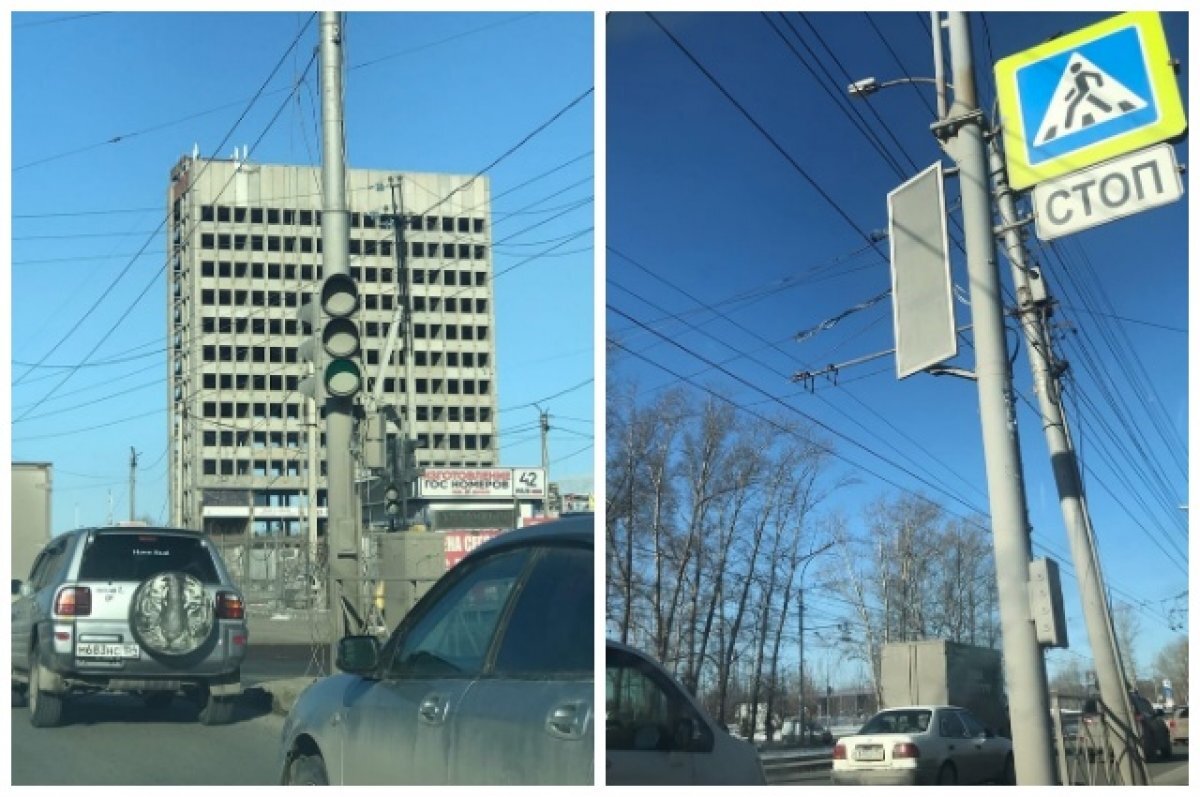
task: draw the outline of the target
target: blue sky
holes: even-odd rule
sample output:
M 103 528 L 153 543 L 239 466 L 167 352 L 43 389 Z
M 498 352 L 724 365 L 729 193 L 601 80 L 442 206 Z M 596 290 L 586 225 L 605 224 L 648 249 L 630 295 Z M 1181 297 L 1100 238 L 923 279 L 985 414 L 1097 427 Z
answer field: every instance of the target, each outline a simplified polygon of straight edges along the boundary
M 169 169 L 196 144 L 203 156 L 230 157 L 234 147 L 254 146 L 249 158 L 262 163 L 319 164 L 318 72 L 310 70 L 296 100 L 285 101 L 317 45 L 317 23 L 306 13 L 214 13 L 13 14 L 11 198 L 12 204 L 12 417 L 29 416 L 12 426 L 12 459 L 54 463 L 54 531 L 107 520 L 110 500 L 118 520 L 128 513 L 130 448 L 138 450 L 137 514 L 167 520 L 166 289 L 162 274 L 166 233 L 152 234 L 165 215 Z M 501 465 L 540 465 L 536 402 L 550 412 L 550 476 L 570 492 L 593 489 L 593 202 L 594 94 L 589 94 L 522 144 L 524 139 L 593 87 L 594 24 L 592 14 L 350 13 L 346 21 L 346 131 L 349 167 L 475 174 L 505 155 L 488 173 L 491 181 L 498 355 Z M 216 149 L 298 34 L 299 44 L 221 150 Z
M 873 232 L 887 229 L 886 193 L 942 157 L 928 127 L 935 117 L 931 85 L 895 86 L 851 106 L 845 87 L 861 78 L 931 77 L 933 68 L 927 13 L 660 14 L 658 19 L 729 94 L 724 95 L 646 14 L 611 14 L 607 37 L 607 305 L 607 333 L 651 361 L 625 355 L 613 373 L 650 389 L 673 383 L 663 367 L 691 375 L 739 404 L 760 411 L 775 409 L 762 390 L 889 460 L 834 440 L 860 484 L 834 499 L 854 518 L 867 501 L 900 487 L 927 495 L 961 516 L 987 507 L 976 385 L 965 380 L 920 374 L 898 382 L 892 356 L 866 359 L 894 347 L 890 300 L 867 302 L 890 288 L 886 240 L 872 247 Z M 1085 483 L 1106 574 L 1117 601 L 1135 604 L 1142 622 L 1137 659 L 1143 671 L 1172 634 L 1171 610 L 1187 606 L 1188 403 L 1187 193 L 1182 201 L 1042 246 L 1030 234 L 1030 246 L 1061 306 L 1053 317 L 1061 355 L 1072 364 L 1068 408 L 1086 472 Z M 1062 564 L 1071 649 L 1050 653 L 1051 664 L 1089 651 L 1043 432 L 1035 415 L 1028 360 L 1021 350 L 1013 368 L 1035 555 L 1052 556 Z M 993 108 L 992 62 L 1109 16 L 1071 13 L 992 13 L 971 16 L 982 105 Z M 1180 77 L 1186 108 L 1188 51 L 1186 15 L 1165 14 L 1170 53 L 1185 65 Z M 835 621 L 846 608 L 813 592 L 809 623 Z M 811 391 L 789 379 L 796 371 L 816 369 L 841 364 L 836 381 L 819 376 Z M 726 368 L 733 378 L 649 334 L 627 315 Z M 952 250 L 952 280 L 966 291 L 965 264 L 960 250 Z M 973 349 L 961 342 L 954 366 L 973 367 Z M 794 336 L 836 318 L 836 323 L 798 343 Z M 958 326 L 970 323 L 969 307 L 956 306 Z M 1024 349 L 1014 328 L 1009 332 L 1009 350 Z M 951 179 L 947 201 L 953 210 L 958 192 Z M 1187 163 L 1186 143 L 1176 147 L 1179 163 Z M 700 330 L 666 317 L 681 313 Z M 696 302 L 722 306 L 724 318 Z M 1010 286 L 1008 263 L 1002 262 L 1002 281 Z

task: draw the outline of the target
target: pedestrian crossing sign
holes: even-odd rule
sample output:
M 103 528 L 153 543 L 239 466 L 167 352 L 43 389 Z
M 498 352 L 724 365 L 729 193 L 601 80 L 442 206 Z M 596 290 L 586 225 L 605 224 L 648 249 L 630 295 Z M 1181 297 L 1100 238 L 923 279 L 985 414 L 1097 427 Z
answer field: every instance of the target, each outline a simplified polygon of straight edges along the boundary
M 1124 13 L 996 62 L 995 73 L 1010 187 L 1021 189 L 1181 135 L 1186 129 L 1186 119 L 1160 16 L 1157 12 Z

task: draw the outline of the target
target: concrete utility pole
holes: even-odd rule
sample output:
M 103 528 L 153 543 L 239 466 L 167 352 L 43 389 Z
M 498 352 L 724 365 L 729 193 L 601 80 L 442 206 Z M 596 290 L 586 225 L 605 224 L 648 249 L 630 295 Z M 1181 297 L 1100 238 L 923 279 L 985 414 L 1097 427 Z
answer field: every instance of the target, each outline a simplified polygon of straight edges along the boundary
M 402 178 L 398 177 L 389 181 L 392 193 L 393 218 L 397 271 L 397 311 L 389 336 L 385 362 L 389 362 L 393 335 L 399 335 L 402 353 L 405 403 L 399 438 L 399 459 L 401 518 L 405 529 L 409 528 L 409 500 L 415 477 L 410 468 L 410 451 L 414 450 L 416 444 L 414 368 L 415 354 L 412 315 L 411 281 L 408 270 L 407 245 L 406 240 L 407 220 L 404 203 Z
M 307 551 L 309 572 L 313 574 L 318 558 L 318 549 L 319 541 L 318 526 L 319 520 L 318 505 L 319 460 L 318 455 L 319 441 L 318 426 L 319 418 L 317 404 L 314 398 L 308 396 L 305 401 L 306 433 L 306 445 L 307 509 L 306 514 L 307 536 Z M 315 369 L 311 360 L 308 364 L 308 377 L 315 377 Z M 314 295 L 311 302 L 318 303 L 318 298 Z
M 544 411 L 538 406 L 539 414 L 540 433 L 541 443 L 541 464 L 547 485 L 549 482 L 549 464 L 548 441 L 548 433 L 550 429 L 549 416 L 548 411 Z
M 327 538 L 330 606 L 334 623 L 332 645 L 354 627 L 364 615 L 359 605 L 360 559 L 360 535 L 356 520 L 353 465 L 351 453 L 353 426 L 353 398 L 328 394 L 325 399 L 327 479 Z M 322 107 L 322 167 L 323 199 L 322 222 L 323 280 L 335 275 L 349 276 L 349 236 L 345 192 L 345 155 L 342 80 L 343 46 L 340 12 L 320 12 L 320 56 Z
M 135 509 L 136 469 L 138 459 L 136 450 L 131 446 L 130 463 L 130 474 L 129 478 L 130 484 L 130 497 L 129 520 L 132 521 L 136 520 Z
M 1126 754 L 1117 756 L 1117 763 L 1124 785 L 1145 785 L 1148 781 L 1143 759 L 1136 742 L 1125 729 L 1137 729 L 1123 676 L 1091 525 L 1085 502 L 1078 465 L 1065 421 L 1058 378 L 1059 366 L 1052 352 L 1052 342 L 1044 324 L 1050 304 L 1042 276 L 1028 267 L 1012 190 L 1008 184 L 1004 160 L 995 135 L 989 141 L 989 160 L 995 189 L 1002 243 L 1012 268 L 1020 318 L 1042 418 L 1043 427 L 1076 573 L 1102 700 L 1118 721 L 1106 714 L 1104 721 L 1110 725 L 1109 738 L 1123 740 Z
M 954 100 L 946 117 L 933 126 L 944 147 L 959 166 L 962 213 L 976 356 L 976 372 L 997 577 L 1005 671 L 1017 782 L 1022 785 L 1051 785 L 1056 784 L 1045 663 L 1031 614 L 1028 588 L 1031 545 L 1022 474 L 1010 367 L 1006 349 L 1001 287 L 993 232 L 987 161 L 983 138 L 984 119 L 977 103 L 972 45 L 966 12 L 947 13 Z M 934 36 L 941 36 L 941 24 L 934 24 Z

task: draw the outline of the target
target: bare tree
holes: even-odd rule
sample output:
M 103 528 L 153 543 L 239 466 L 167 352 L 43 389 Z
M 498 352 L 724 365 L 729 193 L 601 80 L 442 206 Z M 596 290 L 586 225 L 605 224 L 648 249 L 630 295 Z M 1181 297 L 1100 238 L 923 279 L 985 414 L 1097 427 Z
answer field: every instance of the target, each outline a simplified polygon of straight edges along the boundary
M 1188 703 L 1189 695 L 1189 654 L 1188 637 L 1185 635 L 1166 644 L 1155 657 L 1154 668 L 1156 676 L 1159 680 L 1166 679 L 1170 680 L 1174 694 L 1175 704 L 1184 705 Z
M 1128 684 L 1137 684 L 1139 677 L 1139 670 L 1136 655 L 1136 648 L 1141 632 L 1141 619 L 1134 607 L 1125 603 L 1115 603 L 1112 608 L 1113 629 Z

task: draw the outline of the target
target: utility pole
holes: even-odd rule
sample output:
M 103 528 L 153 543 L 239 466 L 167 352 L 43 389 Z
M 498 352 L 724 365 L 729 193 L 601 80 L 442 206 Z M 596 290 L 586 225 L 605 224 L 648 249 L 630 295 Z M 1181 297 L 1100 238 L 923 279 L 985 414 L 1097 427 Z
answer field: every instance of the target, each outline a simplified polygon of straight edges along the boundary
M 135 449 L 131 446 L 130 453 L 130 474 L 129 478 L 130 486 L 130 497 L 129 520 L 133 522 L 136 518 L 135 511 L 136 469 L 138 457 Z
M 983 138 L 984 119 L 977 103 L 972 45 L 966 12 L 947 13 L 954 100 L 946 117 L 934 125 L 934 132 L 959 167 L 962 213 L 976 356 L 976 373 L 996 567 L 1005 674 L 1013 739 L 1017 782 L 1023 785 L 1051 785 L 1056 784 L 1045 663 L 1030 611 L 1028 586 L 1031 544 L 1020 459 L 1010 366 L 1006 349 L 1001 287 L 993 232 L 987 161 Z M 941 25 L 935 13 L 934 36 L 941 36 Z
M 1040 273 L 1028 267 L 1015 205 L 997 135 L 990 137 L 988 153 L 997 202 L 1002 243 L 1011 266 L 1018 304 L 1017 313 L 1021 323 L 1042 419 L 1042 426 L 1050 457 L 1077 579 L 1102 700 L 1112 714 L 1105 713 L 1102 720 L 1109 725 L 1109 737 L 1124 741 L 1125 752 L 1116 756 L 1123 785 L 1145 785 L 1148 781 L 1143 758 L 1127 730 L 1137 728 L 1125 685 L 1090 519 L 1085 502 L 1078 465 L 1066 424 L 1058 378 L 1062 368 L 1052 352 L 1052 342 L 1045 325 L 1051 303 Z
M 547 484 L 549 483 L 549 465 L 548 442 L 548 433 L 550 429 L 549 419 L 550 417 L 548 411 L 544 411 L 537 407 L 539 411 L 539 419 L 541 443 L 541 465 L 543 470 L 543 474 Z
M 311 574 L 316 572 L 316 565 L 319 559 L 318 552 L 319 539 L 318 530 L 318 488 L 319 476 L 318 453 L 319 443 L 318 424 L 319 418 L 316 400 L 310 396 L 305 401 L 307 459 L 306 463 L 307 499 L 307 510 L 306 514 L 308 571 Z M 314 365 L 310 360 L 307 370 L 309 378 L 316 378 Z M 316 302 L 318 298 L 314 297 L 312 302 Z M 318 584 L 320 579 L 314 579 Z
M 360 560 L 360 535 L 356 520 L 352 451 L 354 395 L 338 395 L 327 390 L 325 402 L 327 478 L 327 536 L 330 606 L 333 616 L 333 645 L 348 632 L 356 631 L 364 616 L 359 604 Z M 357 304 L 357 290 L 353 286 L 349 265 L 349 236 L 345 192 L 343 89 L 343 31 L 340 12 L 320 12 L 320 55 L 322 107 L 322 162 L 323 208 L 322 213 L 323 289 L 332 293 L 337 288 L 353 288 L 341 291 L 336 298 L 348 302 L 352 297 L 354 307 L 341 317 L 352 320 Z M 334 314 L 327 304 L 325 312 Z
M 805 614 L 804 589 L 802 585 L 798 590 L 799 602 L 798 608 L 799 626 L 799 713 L 801 724 L 801 734 L 802 744 L 808 737 L 808 724 L 805 718 L 804 646 L 804 620 Z
M 405 403 L 399 438 L 399 460 L 401 518 L 407 530 L 409 521 L 409 499 L 415 475 L 410 470 L 410 452 L 415 449 L 416 438 L 415 419 L 414 361 L 415 357 L 412 316 L 411 281 L 408 270 L 407 246 L 406 241 L 407 218 L 405 212 L 402 178 L 397 177 L 388 181 L 392 192 L 393 226 L 395 238 L 398 289 L 396 314 L 385 351 L 384 364 L 390 361 L 393 341 L 399 336 L 402 353 Z

